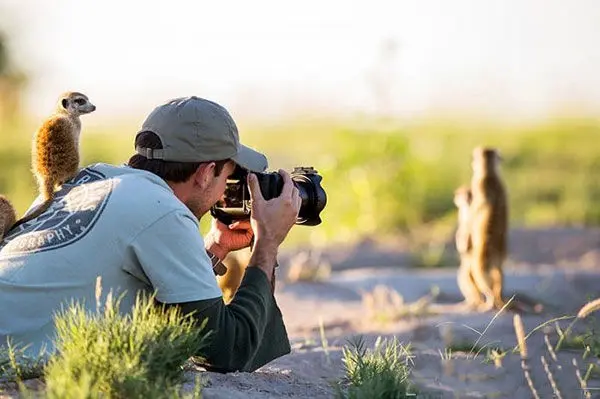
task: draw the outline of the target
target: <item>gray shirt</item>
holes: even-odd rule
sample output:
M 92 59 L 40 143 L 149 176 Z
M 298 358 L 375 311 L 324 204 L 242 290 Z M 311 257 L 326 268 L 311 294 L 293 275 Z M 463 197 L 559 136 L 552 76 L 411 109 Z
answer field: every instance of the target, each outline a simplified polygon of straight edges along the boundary
M 73 301 L 82 302 L 89 311 L 96 311 L 96 280 L 101 277 L 103 301 L 111 290 L 114 299 L 123 294 L 121 305 L 122 310 L 131 309 L 138 291 L 156 293 L 156 299 L 163 303 L 190 302 L 222 297 L 198 228 L 198 220 L 178 198 L 163 180 L 151 173 L 122 166 L 95 164 L 81 170 L 75 178 L 63 185 L 50 209 L 39 217 L 15 229 L 0 244 L 0 346 L 10 336 L 13 343 L 30 346 L 27 351 L 34 356 L 43 347 L 51 353 L 54 349 L 52 342 L 55 333 L 53 319 L 56 312 Z M 40 203 L 39 198 L 30 209 Z

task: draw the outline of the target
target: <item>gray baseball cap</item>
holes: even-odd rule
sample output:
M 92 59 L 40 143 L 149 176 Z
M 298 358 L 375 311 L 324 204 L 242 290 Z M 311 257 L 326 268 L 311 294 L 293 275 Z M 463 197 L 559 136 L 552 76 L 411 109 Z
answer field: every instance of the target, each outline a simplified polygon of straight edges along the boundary
M 266 156 L 240 143 L 237 126 L 228 111 L 217 103 L 196 96 L 176 98 L 156 107 L 147 117 L 138 133 L 145 131 L 150 131 L 158 135 L 162 143 L 163 149 L 155 149 L 136 147 L 136 152 L 150 159 L 159 159 L 167 161 L 190 162 L 203 162 L 230 159 L 242 167 L 254 172 L 263 172 L 268 168 L 268 164 Z

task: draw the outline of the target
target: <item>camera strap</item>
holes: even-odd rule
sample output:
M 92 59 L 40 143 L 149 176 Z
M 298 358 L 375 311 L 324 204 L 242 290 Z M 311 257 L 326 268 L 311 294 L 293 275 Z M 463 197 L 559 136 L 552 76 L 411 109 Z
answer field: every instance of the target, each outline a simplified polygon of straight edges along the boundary
M 227 267 L 223 264 L 222 260 L 214 254 L 207 250 L 207 254 L 208 254 L 211 261 L 213 270 L 215 274 L 216 275 L 220 276 L 224 275 L 227 271 Z

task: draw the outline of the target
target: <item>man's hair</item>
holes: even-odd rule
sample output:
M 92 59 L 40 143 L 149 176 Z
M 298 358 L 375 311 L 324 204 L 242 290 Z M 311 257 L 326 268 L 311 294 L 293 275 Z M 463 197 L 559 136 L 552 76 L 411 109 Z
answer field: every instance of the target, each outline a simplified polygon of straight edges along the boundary
M 177 183 L 186 181 L 194 174 L 202 162 L 188 162 L 166 161 L 158 159 L 148 159 L 144 156 L 139 154 L 135 154 L 128 160 L 128 166 L 137 169 L 145 170 L 155 174 L 165 180 Z M 138 147 L 156 149 L 162 149 L 163 147 L 159 136 L 152 132 L 148 131 L 142 131 L 136 137 L 134 146 Z M 215 162 L 214 176 L 220 175 L 225 165 L 229 160 L 222 160 L 208 161 L 205 163 Z

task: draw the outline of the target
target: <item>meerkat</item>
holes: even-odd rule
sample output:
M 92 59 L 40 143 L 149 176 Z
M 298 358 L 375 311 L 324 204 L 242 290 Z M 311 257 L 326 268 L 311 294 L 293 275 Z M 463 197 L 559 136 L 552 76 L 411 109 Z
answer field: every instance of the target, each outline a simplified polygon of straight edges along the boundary
M 470 241 L 472 246 L 471 267 L 473 278 L 479 289 L 486 298 L 482 310 L 502 307 L 504 303 L 502 296 L 503 282 L 503 275 L 502 266 L 507 254 L 508 214 L 507 193 L 500 172 L 499 166 L 501 159 L 499 152 L 495 148 L 477 147 L 472 152 L 472 179 L 471 184 L 472 200 L 470 209 L 471 227 Z
M 245 273 L 246 268 L 250 260 L 251 252 L 249 249 L 244 249 L 229 253 L 222 262 L 227 266 L 227 270 L 225 274 L 221 276 L 217 276 L 217 282 L 223 294 L 224 303 L 230 303 L 238 289 Z
M 469 307 L 476 308 L 482 304 L 481 293 L 474 280 L 471 269 L 471 265 L 472 248 L 470 226 L 470 208 L 472 200 L 472 194 L 469 185 L 464 185 L 457 188 L 454 192 L 454 196 L 453 201 L 458 210 L 458 225 L 455 236 L 455 245 L 460 257 L 460 264 L 457 276 L 458 285 L 461 292 L 465 299 L 465 304 Z
M 15 209 L 9 200 L 4 196 L 0 194 L 0 242 L 5 235 L 16 220 L 16 213 Z
M 458 208 L 458 226 L 455 237 L 455 243 L 458 253 L 461 255 L 468 253 L 471 249 L 470 236 L 469 216 L 470 214 L 469 210 L 472 199 L 472 195 L 470 187 L 468 185 L 464 185 L 457 188 L 454 192 L 453 204 Z
M 91 103 L 86 95 L 78 92 L 66 92 L 60 96 L 54 114 L 49 117 L 35 133 L 32 145 L 32 170 L 37 181 L 39 191 L 43 201 L 33 212 L 17 221 L 13 226 L 13 228 L 36 218 L 46 211 L 52 203 L 56 189 L 76 175 L 78 171 L 80 161 L 79 144 L 81 129 L 80 116 L 95 111 L 96 107 Z

